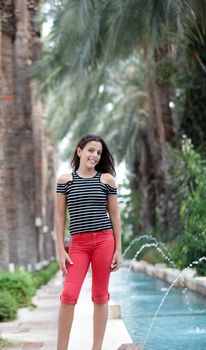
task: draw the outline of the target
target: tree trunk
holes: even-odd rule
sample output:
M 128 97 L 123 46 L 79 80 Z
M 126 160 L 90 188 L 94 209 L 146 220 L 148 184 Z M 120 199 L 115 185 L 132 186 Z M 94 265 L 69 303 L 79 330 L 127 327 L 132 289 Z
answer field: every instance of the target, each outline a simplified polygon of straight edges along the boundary
M 4 198 L 5 188 L 4 184 L 5 176 L 5 170 L 4 157 L 5 159 L 4 150 L 4 146 L 5 124 L 5 120 L 3 117 L 3 109 L 8 109 L 9 101 L 3 99 L 3 95 L 5 91 L 5 83 L 3 78 L 2 69 L 2 59 L 1 61 L 2 53 L 2 19 L 0 15 L 0 198 Z M 7 225 L 6 216 L 5 204 L 3 200 L 0 200 L 0 267 L 7 270 L 9 262 L 9 245 Z M 4 108 L 2 107 L 4 103 Z
M 55 148 L 54 144 L 52 144 L 50 139 L 47 134 L 47 151 L 48 167 L 47 186 L 45 191 L 46 193 L 46 204 L 47 202 L 46 211 L 46 219 L 48 230 L 46 233 L 44 243 L 44 248 L 46 259 L 53 258 L 56 256 L 55 240 L 54 227 L 54 210 L 55 196 L 56 178 L 56 174 L 55 170 L 56 168 L 56 164 L 55 160 L 57 152 Z
M 30 81 L 30 86 L 32 102 L 32 110 L 33 140 L 34 148 L 35 180 L 35 211 L 36 219 L 38 218 L 41 223 L 41 226 L 37 227 L 38 247 L 38 261 L 49 260 L 50 258 L 55 256 L 54 243 L 53 226 L 54 196 L 55 182 L 54 159 L 54 149 L 46 132 L 46 121 L 44 113 L 44 96 L 38 92 L 42 90 L 39 82 L 34 77 Z M 42 51 L 42 44 L 40 38 L 40 30 L 39 25 L 35 19 L 36 16 L 39 12 L 39 0 L 30 0 L 28 3 L 31 21 L 31 56 L 32 64 L 35 64 L 37 60 L 41 57 Z M 48 217 L 48 211 L 50 214 Z
M 0 168 L 0 193 L 1 197 L 0 214 L 0 225 L 1 231 L 0 235 L 2 251 L 5 257 L 5 264 L 1 262 L 0 268 L 7 268 L 9 261 L 17 265 L 37 264 L 35 262 L 44 260 L 46 255 L 49 259 L 54 253 L 53 240 L 49 231 L 47 235 L 47 192 L 48 182 L 54 181 L 54 171 L 52 174 L 53 178 L 48 180 L 48 157 L 46 127 L 43 117 L 42 101 L 36 93 L 37 89 L 37 82 L 29 77 L 29 70 L 32 63 L 40 57 L 41 51 L 40 34 L 37 23 L 34 19 L 39 10 L 39 0 L 4 0 L 0 5 L 3 20 L 1 46 L 3 50 L 0 55 L 2 71 L 0 75 L 3 85 L 3 104 L 0 116 L 0 122 L 2 126 L 0 134 L 1 152 L 3 167 Z M 51 241 L 50 249 L 46 254 L 44 240 Z M 52 213 L 54 200 L 50 205 Z M 53 218 L 49 227 L 53 226 Z
M 133 165 L 133 172 L 135 173 L 135 177 L 132 182 L 131 185 L 132 190 L 139 191 L 141 200 L 137 205 L 136 211 L 137 211 L 140 217 L 140 224 L 136 228 L 136 232 L 149 231 L 155 226 L 155 218 L 154 211 L 155 201 L 154 176 L 153 169 L 152 158 L 148 136 L 148 132 L 146 128 L 139 133 L 138 141 L 138 145 L 139 151 Z
M 18 206 L 16 195 L 15 186 L 16 180 L 14 172 L 16 165 L 15 161 L 11 155 L 15 149 L 18 152 L 15 129 L 14 112 L 14 90 L 13 67 L 13 58 L 14 52 L 13 43 L 15 35 L 16 25 L 14 14 L 14 1 L 5 1 L 1 3 L 1 71 L 2 93 L 2 112 L 1 117 L 3 128 L 1 133 L 2 137 L 2 154 L 3 158 L 2 160 L 4 167 L 2 182 L 3 191 L 1 191 L 1 205 L 4 205 L 5 221 L 1 225 L 1 229 L 5 230 L 4 234 L 6 237 L 6 241 L 9 242 L 9 236 L 13 234 L 13 241 L 17 240 L 17 230 L 18 226 L 16 209 Z M 17 251 L 11 248 L 14 246 L 9 244 L 10 254 L 7 247 L 7 252 L 8 256 L 5 260 L 7 263 L 15 259 L 17 255 Z M 3 262 L 2 268 L 6 267 Z
M 175 194 L 176 191 L 175 184 L 171 181 L 172 149 L 177 144 L 176 137 L 174 130 L 171 112 L 169 105 L 170 97 L 168 80 L 164 78 L 163 72 L 159 72 L 158 70 L 150 70 L 148 87 L 150 104 L 149 119 L 149 131 L 150 147 L 153 160 L 154 172 L 154 181 L 156 204 L 156 226 L 159 226 L 159 229 L 172 236 L 176 235 L 178 231 L 178 207 Z M 170 54 L 170 49 L 169 45 L 161 45 L 155 53 L 155 57 L 156 65 L 161 60 L 167 59 Z

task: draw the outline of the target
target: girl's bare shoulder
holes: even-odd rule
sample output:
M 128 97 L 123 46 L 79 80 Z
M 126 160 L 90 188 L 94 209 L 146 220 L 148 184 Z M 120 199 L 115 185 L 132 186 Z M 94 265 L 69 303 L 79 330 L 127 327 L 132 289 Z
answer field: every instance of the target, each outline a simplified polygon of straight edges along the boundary
M 57 183 L 62 184 L 64 184 L 68 182 L 68 181 L 72 181 L 72 174 L 68 173 L 66 174 L 64 174 L 60 176 L 57 180 Z
M 102 173 L 101 176 L 101 182 L 109 185 L 114 188 L 118 187 L 116 186 L 116 182 L 113 176 L 109 173 Z

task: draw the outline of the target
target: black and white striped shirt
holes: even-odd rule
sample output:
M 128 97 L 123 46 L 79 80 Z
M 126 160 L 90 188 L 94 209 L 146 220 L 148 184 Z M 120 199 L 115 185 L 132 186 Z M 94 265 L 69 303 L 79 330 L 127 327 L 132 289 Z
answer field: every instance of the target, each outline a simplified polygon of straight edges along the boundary
M 70 217 L 70 224 L 69 228 L 71 234 L 77 233 L 92 232 L 101 231 L 107 229 L 111 229 L 112 225 L 109 217 L 107 213 L 107 199 L 109 195 L 117 195 L 117 189 L 112 187 L 109 185 L 101 182 L 100 178 L 102 173 L 97 172 L 95 176 L 91 178 L 82 178 L 74 171 L 72 174 L 73 180 L 62 184 L 57 183 L 56 192 L 66 196 L 67 208 L 68 206 Z

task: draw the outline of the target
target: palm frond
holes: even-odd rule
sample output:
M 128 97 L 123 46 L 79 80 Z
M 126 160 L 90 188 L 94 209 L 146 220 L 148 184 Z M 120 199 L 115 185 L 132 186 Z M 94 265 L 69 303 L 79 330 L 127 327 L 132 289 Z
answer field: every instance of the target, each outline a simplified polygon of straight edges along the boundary
M 181 36 L 182 42 L 181 42 L 185 49 L 188 57 L 193 57 L 194 61 L 196 61 L 203 71 L 206 73 L 206 61 L 205 57 L 206 45 L 206 20 L 205 22 L 206 14 L 206 2 L 201 0 L 184 0 L 178 2 L 179 16 L 180 20 L 179 21 L 179 31 Z
M 124 62 L 120 61 L 119 66 L 109 68 L 109 67 L 93 72 L 72 84 L 65 80 L 63 87 L 56 94 L 55 98 L 52 102 L 49 114 L 50 116 L 50 127 L 55 129 L 56 137 L 59 139 L 69 134 L 70 143 L 74 144 L 79 137 L 86 133 L 97 133 L 102 135 L 117 158 L 119 162 L 125 157 L 133 161 L 138 143 L 136 136 L 146 124 L 147 115 L 146 110 L 148 101 L 147 96 L 143 90 L 145 84 L 142 64 L 132 56 L 132 57 Z M 63 98 L 66 89 L 68 89 L 68 95 L 65 101 Z M 51 107 L 58 103 L 58 107 L 56 111 Z M 104 86 L 104 91 L 100 93 L 100 86 Z M 69 149 L 64 155 L 69 157 Z M 113 110 L 107 108 L 110 104 Z

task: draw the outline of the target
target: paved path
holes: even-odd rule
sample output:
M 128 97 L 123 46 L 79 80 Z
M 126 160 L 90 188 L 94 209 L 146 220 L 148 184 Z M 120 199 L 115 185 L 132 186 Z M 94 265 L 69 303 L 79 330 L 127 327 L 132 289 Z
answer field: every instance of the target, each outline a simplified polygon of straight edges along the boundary
M 32 302 L 38 307 L 32 310 L 28 308 L 19 310 L 19 315 L 16 321 L 0 323 L 0 335 L 4 338 L 11 340 L 15 345 L 5 349 L 10 350 L 20 350 L 27 349 L 33 350 L 37 349 L 46 350 L 56 350 L 57 325 L 57 321 L 59 305 L 59 296 L 62 286 L 62 277 L 60 272 L 46 285 L 39 289 Z M 89 273 L 86 278 L 81 292 L 79 301 L 76 307 L 74 320 L 70 342 L 69 350 L 91 350 L 92 340 L 92 312 L 93 306 L 90 295 L 91 277 Z M 116 350 L 124 343 L 132 343 L 131 339 L 124 325 L 123 321 L 119 318 L 115 318 L 119 310 L 118 306 L 110 305 L 110 317 L 108 321 L 104 342 L 102 350 Z

